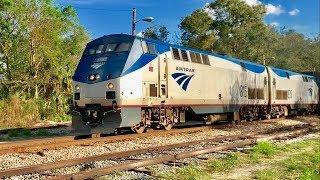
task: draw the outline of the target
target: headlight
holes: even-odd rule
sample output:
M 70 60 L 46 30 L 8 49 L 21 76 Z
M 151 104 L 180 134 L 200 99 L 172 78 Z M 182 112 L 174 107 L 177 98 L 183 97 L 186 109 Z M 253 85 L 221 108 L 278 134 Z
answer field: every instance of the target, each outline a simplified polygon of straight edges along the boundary
M 111 83 L 108 83 L 107 86 L 108 89 L 113 89 L 114 87 L 115 86 Z
M 80 86 L 79 85 L 75 85 L 75 90 L 78 90 L 76 91 L 80 90 Z
M 94 81 L 95 79 L 95 75 L 90 75 L 89 78 L 89 80 Z
M 100 75 L 98 73 L 95 77 L 96 80 L 100 79 Z

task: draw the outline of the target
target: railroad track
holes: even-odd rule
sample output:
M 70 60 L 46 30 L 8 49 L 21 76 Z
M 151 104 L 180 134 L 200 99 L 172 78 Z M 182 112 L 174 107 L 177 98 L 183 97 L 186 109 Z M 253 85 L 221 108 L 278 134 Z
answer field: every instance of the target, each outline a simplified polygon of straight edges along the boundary
M 77 139 L 77 136 L 72 135 L 68 136 L 56 137 L 35 139 L 0 142 L 0 155 L 11 153 L 37 152 L 45 150 L 64 148 L 72 146 L 87 146 L 102 143 L 109 143 L 121 141 L 133 140 L 139 138 L 153 137 L 158 136 L 179 134 L 188 132 L 189 133 L 196 132 L 213 129 L 225 128 L 226 124 L 220 124 L 213 126 L 209 125 L 197 127 L 190 127 L 179 129 L 173 129 L 169 131 L 163 130 L 150 130 L 145 133 L 141 134 L 135 134 L 113 135 L 106 135 L 108 136 L 97 134 L 93 135 L 92 138 L 84 139 Z M 305 126 L 309 124 L 299 124 L 292 128 L 294 128 Z M 275 120 L 264 120 L 266 121 L 261 121 L 261 123 L 267 123 Z M 289 127 L 284 126 L 279 128 L 282 129 L 291 128 L 291 126 Z M 252 122 L 245 122 L 243 124 L 249 124 Z
M 318 128 L 307 125 L 302 125 L 298 126 L 290 126 L 277 128 L 263 132 L 250 133 L 241 135 L 226 136 L 222 136 L 200 140 L 174 144 L 153 147 L 120 152 L 109 153 L 93 156 L 67 160 L 44 164 L 17 168 L 0 171 L 0 178 L 10 177 L 12 176 L 37 173 L 47 177 L 45 178 L 62 179 L 82 179 L 98 177 L 117 171 L 130 170 L 151 165 L 169 162 L 173 162 L 190 157 L 194 157 L 203 154 L 221 151 L 240 147 L 253 145 L 258 141 L 298 136 L 302 134 L 306 134 L 312 131 L 319 131 Z M 46 173 L 49 170 L 68 167 L 83 164 L 99 161 L 110 160 L 121 162 L 116 165 L 93 169 L 86 171 L 82 171 L 71 174 L 62 174 L 64 175 Z M 143 158 L 134 156 L 144 155 L 145 154 L 151 154 L 156 157 Z
M 92 135 L 92 138 L 82 139 L 77 139 L 77 136 L 72 135 L 68 136 L 55 137 L 35 139 L 21 140 L 12 141 L 0 142 L 0 155 L 11 153 L 38 152 L 45 150 L 64 148 L 72 146 L 82 146 L 80 145 L 87 146 L 92 145 L 100 143 L 109 143 L 121 141 L 132 140 L 139 138 L 153 137 L 157 136 L 178 134 L 187 132 L 189 133 L 202 131 L 206 130 L 215 129 L 225 128 L 229 124 L 220 124 L 215 126 L 209 125 L 197 127 L 185 127 L 187 128 L 179 127 L 183 129 L 173 129 L 169 131 L 163 130 L 150 130 L 145 133 L 141 134 L 134 134 L 114 135 L 110 135 L 96 134 Z M 309 124 L 305 123 L 306 124 L 297 124 L 294 128 L 302 126 L 306 126 Z M 268 123 L 276 120 L 265 120 L 260 123 Z M 247 125 L 251 124 L 251 122 L 243 122 L 242 125 Z M 283 127 L 279 127 L 284 129 L 289 128 L 285 126 Z
M 73 146 L 87 145 L 91 145 L 99 143 L 108 143 L 135 139 L 153 136 L 167 135 L 183 133 L 188 132 L 195 132 L 212 129 L 212 126 L 203 126 L 201 127 L 195 127 L 179 129 L 173 129 L 169 131 L 161 130 L 153 130 L 146 133 L 140 134 L 131 134 L 117 135 L 101 136 L 97 135 L 92 138 L 84 139 L 76 139 L 76 136 L 69 136 L 57 137 L 37 139 L 23 140 L 7 142 L 0 142 L 0 155 L 10 153 L 36 152 L 38 151 L 68 147 Z

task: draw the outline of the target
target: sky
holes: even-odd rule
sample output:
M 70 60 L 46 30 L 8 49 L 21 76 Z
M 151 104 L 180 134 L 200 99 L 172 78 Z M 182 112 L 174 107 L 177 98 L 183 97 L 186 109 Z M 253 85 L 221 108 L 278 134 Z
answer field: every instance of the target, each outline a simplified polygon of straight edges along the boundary
M 137 23 L 137 32 L 141 32 L 148 27 L 163 25 L 167 27 L 173 37 L 180 32 L 178 26 L 182 18 L 190 14 L 195 10 L 200 8 L 204 8 L 206 4 L 211 2 L 214 0 L 130 0 L 56 0 L 57 6 L 63 6 L 72 5 L 77 11 L 81 23 L 90 34 L 92 39 L 105 35 L 119 33 L 131 34 L 131 11 L 133 7 L 137 8 L 138 14 L 138 19 L 151 16 L 155 19 L 153 23 L 141 22 Z M 320 33 L 320 16 L 320 0 L 241 0 L 252 6 L 262 4 L 266 6 L 267 14 L 265 17 L 265 23 L 280 28 L 285 27 L 289 29 L 294 29 L 299 32 L 304 34 L 308 37 L 314 37 Z

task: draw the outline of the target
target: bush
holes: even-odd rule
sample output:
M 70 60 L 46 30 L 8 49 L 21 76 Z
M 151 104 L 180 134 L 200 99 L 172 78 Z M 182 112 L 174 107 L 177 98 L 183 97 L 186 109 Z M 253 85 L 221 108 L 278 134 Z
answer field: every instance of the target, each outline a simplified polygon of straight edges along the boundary
M 0 119 L 0 123 L 3 127 L 10 128 L 25 127 L 29 127 L 31 126 L 39 120 L 40 120 L 38 108 L 36 103 L 32 100 L 26 100 L 22 98 L 18 95 L 14 95 L 8 99 L 2 100 L 0 104 L 0 117 L 3 117 Z
M 6 99 L 0 100 L 0 128 L 26 128 L 34 126 L 37 123 L 43 121 L 70 121 L 71 116 L 67 114 L 69 110 L 68 103 L 68 98 L 63 96 L 59 97 L 54 96 L 50 99 L 46 99 L 40 98 L 36 99 L 32 98 L 28 98 L 25 96 L 20 94 L 16 94 Z

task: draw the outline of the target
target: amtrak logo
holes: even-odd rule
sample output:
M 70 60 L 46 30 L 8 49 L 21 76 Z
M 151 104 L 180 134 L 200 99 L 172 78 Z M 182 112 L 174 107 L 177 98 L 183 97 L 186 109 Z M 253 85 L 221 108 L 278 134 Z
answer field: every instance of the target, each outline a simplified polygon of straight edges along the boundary
M 104 65 L 106 63 L 102 62 L 98 62 L 93 64 L 92 63 L 91 68 L 97 69 Z
M 188 86 L 190 82 L 190 81 L 194 75 L 187 75 L 184 73 L 175 73 L 173 74 L 172 75 L 172 76 L 175 80 L 182 88 L 185 92 L 186 91 Z

